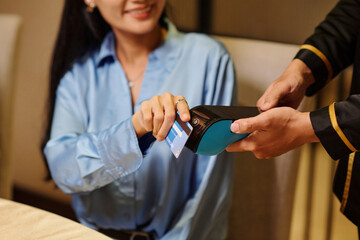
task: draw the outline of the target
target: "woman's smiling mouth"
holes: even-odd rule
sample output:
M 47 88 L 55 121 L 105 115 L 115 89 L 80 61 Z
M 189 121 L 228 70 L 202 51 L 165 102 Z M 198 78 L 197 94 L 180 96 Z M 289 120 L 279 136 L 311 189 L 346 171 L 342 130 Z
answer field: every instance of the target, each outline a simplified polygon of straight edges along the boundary
M 146 6 L 124 11 L 126 12 L 124 13 L 127 14 L 128 14 L 133 17 L 139 19 L 145 19 L 149 16 L 154 5 L 148 5 Z

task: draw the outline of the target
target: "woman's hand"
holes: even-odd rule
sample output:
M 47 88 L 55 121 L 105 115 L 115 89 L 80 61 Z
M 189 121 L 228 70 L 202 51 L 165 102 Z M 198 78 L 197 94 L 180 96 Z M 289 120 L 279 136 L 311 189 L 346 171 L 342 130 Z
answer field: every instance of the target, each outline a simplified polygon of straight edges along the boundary
M 296 109 L 301 102 L 305 94 L 306 88 L 312 84 L 315 80 L 314 79 L 311 71 L 305 64 L 305 63 L 298 59 L 294 59 L 289 65 L 282 75 L 269 86 L 264 93 L 260 99 L 258 100 L 257 105 L 260 111 L 266 111 L 274 107 L 281 106 L 288 106 Z
M 180 95 L 178 96 L 174 96 L 170 93 L 167 92 L 160 96 L 154 96 L 149 100 L 142 103 L 139 110 L 133 115 L 132 122 L 136 133 L 139 138 L 148 132 L 152 132 L 154 137 L 159 141 L 163 141 L 166 137 L 172 126 L 176 117 L 176 113 L 178 110 L 181 120 L 185 122 L 190 121 L 190 116 L 189 107 L 184 97 Z

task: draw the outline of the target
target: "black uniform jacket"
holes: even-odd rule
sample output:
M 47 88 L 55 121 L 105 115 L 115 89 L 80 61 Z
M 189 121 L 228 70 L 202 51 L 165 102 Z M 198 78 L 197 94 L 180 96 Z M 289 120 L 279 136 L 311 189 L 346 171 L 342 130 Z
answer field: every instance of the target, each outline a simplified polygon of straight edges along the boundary
M 341 0 L 328 15 L 324 21 L 316 28 L 313 35 L 309 37 L 301 47 L 295 58 L 302 60 L 312 71 L 315 78 L 316 82 L 307 89 L 307 95 L 310 96 L 314 94 L 341 71 L 350 65 L 354 63 L 354 69 L 352 81 L 351 91 L 347 100 L 331 104 L 330 106 L 310 113 L 311 121 L 316 134 L 329 155 L 335 160 L 339 159 L 333 186 L 333 191 L 341 202 L 341 211 L 355 224 L 359 227 L 360 223 L 360 118 L 360 0 Z

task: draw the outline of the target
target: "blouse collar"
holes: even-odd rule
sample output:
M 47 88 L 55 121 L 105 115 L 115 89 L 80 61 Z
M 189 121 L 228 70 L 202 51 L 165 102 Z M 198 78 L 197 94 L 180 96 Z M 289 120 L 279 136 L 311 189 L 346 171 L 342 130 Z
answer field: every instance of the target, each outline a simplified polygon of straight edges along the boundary
M 174 24 L 170 21 L 166 19 L 167 24 L 168 28 L 167 34 L 164 40 L 154 51 L 149 54 L 149 61 L 155 61 L 157 60 L 161 62 L 163 66 L 165 66 L 168 71 L 171 71 L 180 53 L 181 49 L 181 42 L 184 35 L 178 31 Z M 115 35 L 111 30 L 105 37 L 100 47 L 99 53 L 96 58 L 96 63 L 98 67 L 103 65 L 107 59 L 116 60 L 115 41 Z

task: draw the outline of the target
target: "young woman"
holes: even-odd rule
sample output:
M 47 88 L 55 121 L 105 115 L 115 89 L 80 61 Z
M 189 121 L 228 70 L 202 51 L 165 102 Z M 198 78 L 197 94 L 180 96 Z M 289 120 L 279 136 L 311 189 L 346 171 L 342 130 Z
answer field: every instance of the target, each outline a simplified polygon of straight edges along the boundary
M 55 49 L 51 70 L 49 118 L 49 130 L 44 151 L 51 174 L 58 187 L 64 192 L 72 195 L 73 208 L 80 222 L 115 238 L 128 239 L 133 235 L 147 235 L 142 239 L 223 239 L 226 235 L 227 212 L 230 205 L 230 198 L 233 163 L 232 156 L 225 152 L 215 156 L 199 156 L 185 148 L 178 159 L 174 157 L 164 140 L 174 121 L 177 110 L 183 121 L 190 121 L 189 108 L 200 104 L 215 105 L 229 105 L 234 102 L 234 74 L 232 62 L 228 53 L 222 45 L 209 37 L 199 34 L 185 34 L 178 32 L 173 24 L 164 17 L 165 0 L 66 0 L 60 29 Z

